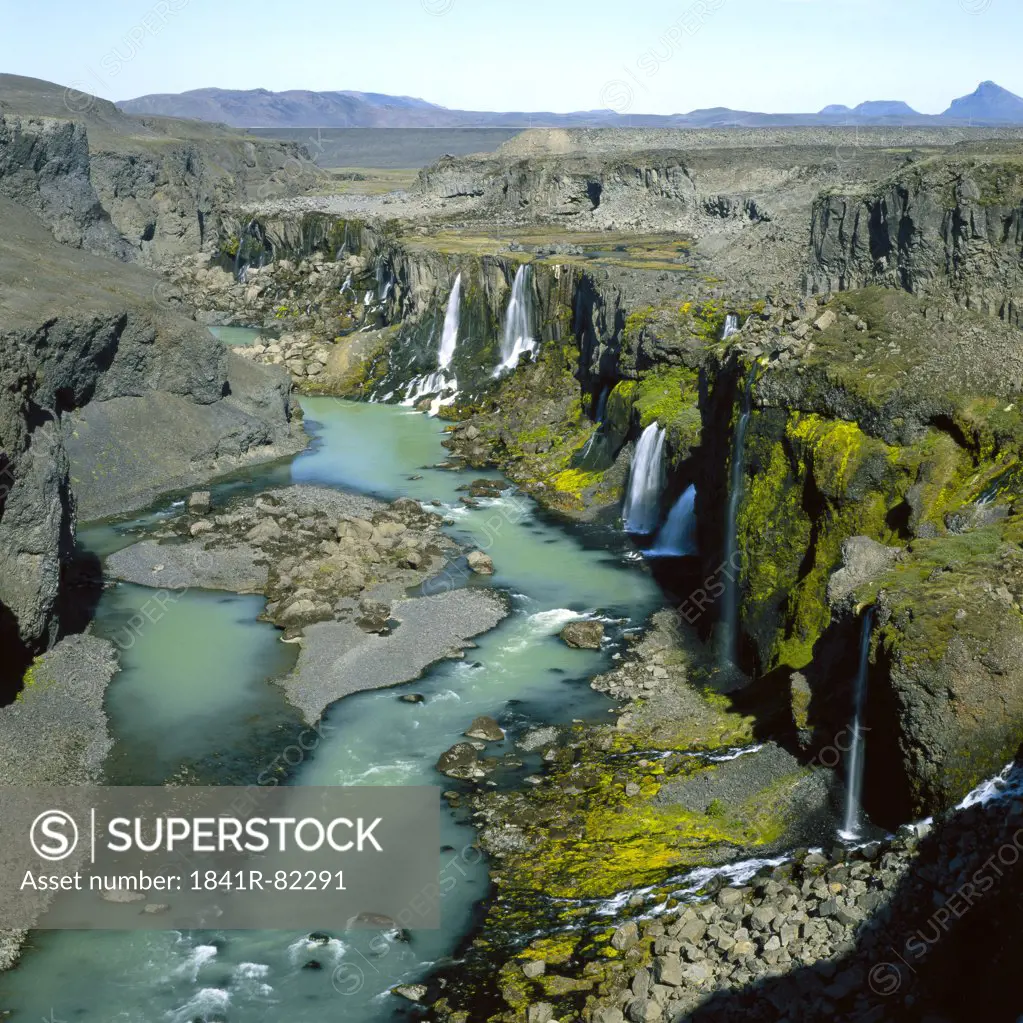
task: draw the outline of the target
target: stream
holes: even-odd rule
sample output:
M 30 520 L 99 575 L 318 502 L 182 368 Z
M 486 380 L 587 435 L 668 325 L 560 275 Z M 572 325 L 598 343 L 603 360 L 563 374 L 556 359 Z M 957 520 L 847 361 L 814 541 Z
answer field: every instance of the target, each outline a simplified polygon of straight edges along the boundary
M 212 488 L 216 504 L 232 495 L 295 482 L 347 488 L 388 499 L 404 496 L 444 505 L 434 509 L 454 521 L 449 532 L 490 553 L 497 569 L 489 584 L 508 594 L 513 612 L 495 630 L 478 638 L 463 660 L 441 662 L 406 686 L 354 695 L 330 706 L 314 740 L 297 747 L 300 719 L 270 680 L 288 671 L 297 653 L 272 626 L 256 621 L 263 598 L 189 590 L 157 621 L 133 632 L 125 624 L 154 592 L 123 584 L 104 590 L 93 629 L 119 644 L 122 670 L 110 684 L 106 704 L 115 745 L 107 765 L 112 784 L 156 784 L 173 777 L 223 784 L 249 784 L 284 756 L 290 767 L 289 783 L 319 785 L 452 785 L 433 766 L 478 715 L 493 715 L 509 734 L 501 751 L 539 724 L 602 719 L 612 704 L 589 688 L 586 679 L 607 667 L 611 652 L 572 650 L 556 637 L 563 625 L 579 615 L 601 615 L 613 637 L 640 625 L 662 601 L 651 576 L 625 554 L 624 540 L 611 531 L 569 528 L 544 516 L 532 502 L 510 490 L 471 509 L 458 502 L 458 487 L 484 474 L 430 468 L 446 458 L 439 422 L 400 407 L 308 398 L 303 403 L 312 444 L 294 460 L 243 474 Z M 4 1003 L 22 1019 L 189 1023 L 214 1020 L 310 1023 L 337 1016 L 360 1021 L 391 1019 L 407 1003 L 388 993 L 393 984 L 416 981 L 453 952 L 473 925 L 473 907 L 488 892 L 488 877 L 463 814 L 444 808 L 440 873 L 456 882 L 443 900 L 441 929 L 412 931 L 410 943 L 382 939 L 376 932 L 340 932 L 321 945 L 295 932 L 35 932 L 18 968 L 4 976 Z M 180 502 L 167 502 L 139 518 L 82 529 L 79 542 L 101 558 L 136 539 L 134 530 L 180 510 Z M 523 767 L 503 772 L 501 783 L 516 783 L 541 767 L 537 755 L 523 754 Z M 410 692 L 425 697 L 418 705 L 398 699 Z

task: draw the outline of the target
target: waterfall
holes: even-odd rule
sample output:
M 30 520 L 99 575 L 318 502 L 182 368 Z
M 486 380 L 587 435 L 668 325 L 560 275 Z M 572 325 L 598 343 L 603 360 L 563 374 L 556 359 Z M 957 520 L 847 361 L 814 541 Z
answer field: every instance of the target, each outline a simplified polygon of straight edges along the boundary
M 446 370 L 450 365 L 456 350 L 460 318 L 461 274 L 459 273 L 455 279 L 446 308 L 442 336 L 438 356 L 439 370 Z
M 438 370 L 413 378 L 407 386 L 405 395 L 400 405 L 413 407 L 424 398 L 433 395 L 429 413 L 435 416 L 441 406 L 454 402 L 458 389 L 457 380 L 453 377 L 449 378 L 447 374 L 456 349 L 460 317 L 461 273 L 456 276 L 446 308 L 441 340 L 438 352 Z M 444 398 L 446 392 L 449 396 Z
M 375 269 L 375 278 L 377 286 L 377 297 L 380 302 L 385 302 L 393 286 L 393 279 L 391 275 L 390 270 L 383 257 L 379 257 Z
M 852 741 L 847 770 L 844 824 L 840 834 L 843 839 L 853 840 L 859 837 L 860 825 L 860 808 L 864 762 L 864 733 L 863 720 L 866 700 L 873 615 L 873 608 L 868 608 L 863 615 L 861 630 L 858 666 L 854 686 L 854 709 L 852 725 Z
M 740 414 L 735 426 L 732 445 L 728 502 L 725 529 L 725 545 L 723 566 L 724 586 L 721 623 L 719 628 L 721 660 L 734 665 L 738 655 L 738 557 L 737 514 L 743 491 L 743 467 L 745 440 L 752 410 L 752 392 L 756 368 L 755 362 L 746 377 Z
M 609 387 L 605 385 L 601 391 L 596 404 L 595 417 L 595 421 L 599 427 L 603 424 L 606 414 L 606 409 L 610 391 Z
M 501 361 L 493 373 L 495 377 L 516 367 L 522 355 L 528 352 L 532 354 L 536 347 L 536 341 L 532 338 L 530 322 L 531 269 L 526 263 L 518 267 L 513 283 L 510 300 L 506 314 L 500 351 Z
M 683 557 L 697 554 L 695 504 L 697 494 L 695 485 L 690 485 L 674 505 L 665 523 L 657 535 L 653 547 L 643 553 L 648 557 Z
M 654 421 L 644 430 L 638 443 L 630 474 L 628 490 L 623 512 L 626 531 L 633 533 L 651 533 L 656 526 L 659 514 L 659 502 L 663 479 L 663 452 L 665 431 Z
M 722 340 L 727 339 L 740 331 L 739 317 L 735 314 L 727 314 L 722 334 Z

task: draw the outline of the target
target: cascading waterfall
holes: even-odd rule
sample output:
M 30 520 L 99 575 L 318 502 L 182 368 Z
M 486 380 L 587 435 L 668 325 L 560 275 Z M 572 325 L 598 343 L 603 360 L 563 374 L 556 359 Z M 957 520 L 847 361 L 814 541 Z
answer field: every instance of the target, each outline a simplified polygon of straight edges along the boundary
M 740 329 L 739 317 L 735 314 L 727 314 L 722 333 L 722 341 L 735 334 L 739 333 Z
M 843 827 L 839 836 L 846 840 L 856 840 L 860 833 L 860 809 L 864 763 L 864 728 L 863 723 L 866 701 L 872 628 L 874 615 L 874 608 L 868 608 L 863 615 L 861 630 L 858 666 L 854 686 L 854 709 L 851 729 L 852 739 L 847 769 L 845 810 Z
M 445 370 L 450 366 L 456 350 L 458 333 L 460 322 L 461 272 L 455 278 L 446 308 L 442 336 L 438 356 L 438 362 L 440 370 Z
M 695 503 L 697 494 L 695 485 L 690 485 L 683 493 L 673 507 L 665 523 L 657 534 L 654 546 L 643 553 L 648 557 L 683 557 L 698 554 L 696 531 Z
M 723 578 L 722 613 L 719 629 L 721 661 L 734 665 L 738 657 L 738 551 L 737 514 L 743 491 L 743 468 L 745 440 L 752 409 L 752 393 L 756 369 L 755 362 L 746 377 L 740 414 L 734 430 L 731 456 L 729 490 L 725 530 L 725 545 L 723 565 Z
M 626 531 L 631 533 L 648 534 L 656 527 L 659 514 L 660 497 L 663 484 L 663 455 L 665 431 L 654 421 L 643 432 L 638 443 L 630 474 L 628 490 L 623 512 Z
M 516 367 L 523 354 L 536 352 L 536 341 L 531 335 L 531 267 L 527 264 L 521 264 L 518 269 L 514 279 L 508 308 L 506 314 L 500 352 L 501 360 L 493 375 L 497 377 Z
M 436 415 L 442 405 L 452 401 L 457 390 L 457 381 L 454 377 L 448 378 L 447 373 L 455 353 L 460 322 L 461 272 L 456 277 L 446 307 L 442 334 L 438 352 L 438 370 L 433 373 L 417 377 L 410 381 L 404 399 L 400 402 L 404 406 L 413 406 L 428 395 L 435 395 L 430 410 L 430 415 Z M 446 392 L 450 393 L 448 399 L 441 396 Z

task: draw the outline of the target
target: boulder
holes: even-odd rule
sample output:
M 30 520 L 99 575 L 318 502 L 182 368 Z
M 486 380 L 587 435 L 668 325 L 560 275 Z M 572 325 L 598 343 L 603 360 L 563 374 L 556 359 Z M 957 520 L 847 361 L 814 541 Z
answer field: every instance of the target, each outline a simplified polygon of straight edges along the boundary
M 268 517 L 264 520 L 252 528 L 246 535 L 246 539 L 254 543 L 263 543 L 268 541 L 279 540 L 283 535 L 283 531 L 274 519 Z
M 466 737 L 491 742 L 498 742 L 504 740 L 505 732 L 493 718 L 485 716 L 480 716 L 475 719 L 467 730 L 463 733 Z
M 611 947 L 617 951 L 626 951 L 635 945 L 639 939 L 639 931 L 637 925 L 633 920 L 619 926 L 615 931 L 611 939 Z
M 467 558 L 467 562 L 470 569 L 474 573 L 480 575 L 490 575 L 494 574 L 494 564 L 492 559 L 487 555 L 481 551 L 472 551 Z
M 420 984 L 412 984 L 410 985 L 399 985 L 391 989 L 391 993 L 408 1001 L 416 1003 L 421 1003 L 427 994 L 427 989 L 426 985 Z
M 209 491 L 196 491 L 189 496 L 187 505 L 189 513 L 197 515 L 204 515 L 208 514 L 212 507 L 211 494 Z
M 600 649 L 604 634 L 604 628 L 601 622 L 595 621 L 578 621 L 567 624 L 558 635 L 570 647 L 578 649 Z
M 448 777 L 460 780 L 477 780 L 485 777 L 488 772 L 484 765 L 480 762 L 476 748 L 470 743 L 457 743 L 440 756 L 436 766 L 438 771 Z
M 832 310 L 826 310 L 814 323 L 815 328 L 819 331 L 823 332 L 836 323 L 838 319 L 837 314 Z

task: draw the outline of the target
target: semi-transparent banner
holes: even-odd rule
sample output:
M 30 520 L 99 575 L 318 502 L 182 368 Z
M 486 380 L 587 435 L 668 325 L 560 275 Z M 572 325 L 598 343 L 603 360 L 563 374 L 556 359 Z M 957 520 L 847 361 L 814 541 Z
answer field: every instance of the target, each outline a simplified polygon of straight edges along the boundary
M 424 787 L 83 787 L 0 788 L 0 927 L 65 929 L 338 929 L 342 927 L 437 927 L 439 923 L 439 789 Z

